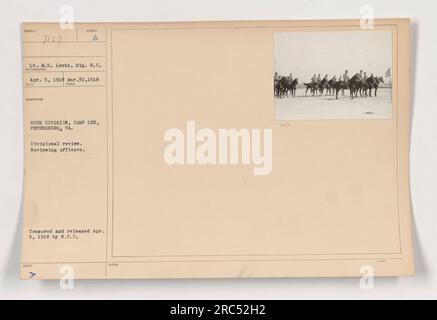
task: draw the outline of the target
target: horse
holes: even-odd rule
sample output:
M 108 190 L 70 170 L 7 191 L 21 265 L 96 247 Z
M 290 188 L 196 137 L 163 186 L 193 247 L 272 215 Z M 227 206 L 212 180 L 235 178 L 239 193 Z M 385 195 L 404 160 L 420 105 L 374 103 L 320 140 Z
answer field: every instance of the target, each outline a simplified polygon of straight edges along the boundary
M 367 83 L 369 88 L 369 96 L 372 97 L 372 95 L 371 93 L 373 88 L 375 90 L 374 95 L 376 98 L 377 94 L 377 89 L 379 88 L 379 84 L 382 83 L 384 83 L 384 81 L 382 77 L 371 77 L 367 79 Z
M 282 98 L 287 94 L 288 90 L 288 83 L 289 83 L 288 79 L 284 76 L 281 76 L 275 83 L 275 94 L 278 98 Z
M 333 80 L 335 79 L 330 79 L 327 84 L 327 92 L 326 94 L 328 95 L 335 94 L 335 90 L 334 86 L 336 82 L 336 81 Z
M 294 97 L 296 96 L 296 90 L 298 83 L 298 78 L 296 78 L 290 83 L 289 84 L 289 89 L 291 93 L 291 96 Z
M 368 92 L 367 92 L 370 88 L 368 83 L 367 80 L 362 80 L 360 85 L 359 87 L 359 91 L 360 97 L 368 97 Z
M 354 99 L 362 85 L 362 81 L 360 80 L 359 79 L 357 74 L 350 78 L 348 85 L 350 92 L 350 99 Z
M 332 88 L 336 97 L 337 100 L 338 98 L 338 94 L 340 90 L 343 90 L 348 88 L 348 84 L 344 81 L 336 81 L 332 86 Z
M 323 78 L 318 84 L 318 88 L 320 95 L 324 95 L 323 94 L 324 89 L 327 89 L 328 85 L 328 80 L 325 78 Z
M 313 82 L 309 83 L 304 83 L 304 84 L 306 87 L 305 96 L 307 96 L 308 89 L 309 91 L 310 89 L 310 93 L 314 96 L 316 94 L 318 87 L 317 88 L 317 84 L 316 82 Z

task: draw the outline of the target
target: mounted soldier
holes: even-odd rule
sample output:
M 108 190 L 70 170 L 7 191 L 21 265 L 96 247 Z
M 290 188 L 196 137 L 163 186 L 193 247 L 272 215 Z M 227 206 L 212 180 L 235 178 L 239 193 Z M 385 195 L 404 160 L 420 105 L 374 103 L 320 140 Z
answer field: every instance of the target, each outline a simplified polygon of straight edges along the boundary
M 280 77 L 276 71 L 274 74 L 274 89 L 275 93 L 274 91 L 275 96 L 279 97 L 279 88 L 278 84 L 279 84 Z
M 346 83 L 347 82 L 349 81 L 349 77 L 348 70 L 345 70 L 345 73 L 343 75 L 343 79 Z
M 337 79 L 335 75 L 333 75 L 331 79 L 328 81 L 328 85 L 327 92 L 328 94 L 332 94 L 335 90 L 334 89 L 335 84 L 337 81 Z
M 305 97 L 307 94 L 308 90 L 310 90 L 311 94 L 314 96 L 317 90 L 317 78 L 315 73 L 312 78 L 310 83 L 304 83 L 305 87 L 306 85 Z
M 274 74 L 274 80 L 277 81 L 278 81 L 280 77 L 276 71 Z
M 362 78 L 362 84 L 360 90 L 360 96 L 368 97 L 368 93 L 367 90 L 369 89 L 369 85 L 367 81 L 368 77 L 366 72 L 364 72 Z
M 347 87 L 348 85 L 348 83 L 350 79 L 349 77 L 348 70 L 345 70 L 344 74 L 343 75 L 343 80 L 345 83 Z M 346 89 L 342 88 L 341 91 L 342 89 L 342 95 L 344 95 L 344 90 Z

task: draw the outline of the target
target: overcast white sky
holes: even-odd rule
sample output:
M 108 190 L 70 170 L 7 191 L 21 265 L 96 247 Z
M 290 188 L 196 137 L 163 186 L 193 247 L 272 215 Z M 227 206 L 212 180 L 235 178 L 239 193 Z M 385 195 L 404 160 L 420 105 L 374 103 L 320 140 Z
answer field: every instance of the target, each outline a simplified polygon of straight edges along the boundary
M 334 74 L 338 77 L 344 73 L 345 69 L 349 70 L 349 74 L 353 75 L 361 69 L 369 75 L 373 72 L 375 76 L 385 76 L 387 69 L 391 69 L 392 61 L 392 40 L 390 31 L 376 30 L 374 31 L 349 31 L 345 32 L 341 31 L 317 32 L 287 32 L 275 33 L 274 53 L 275 57 L 275 71 L 283 75 L 293 73 L 293 77 L 299 78 L 300 82 L 309 82 L 314 73 L 323 75 L 328 74 L 329 78 Z

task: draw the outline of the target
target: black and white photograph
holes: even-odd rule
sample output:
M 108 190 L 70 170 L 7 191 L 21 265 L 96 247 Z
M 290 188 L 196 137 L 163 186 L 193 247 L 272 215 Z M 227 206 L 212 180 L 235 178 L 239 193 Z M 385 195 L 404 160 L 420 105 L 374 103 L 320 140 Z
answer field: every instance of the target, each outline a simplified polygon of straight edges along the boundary
M 281 120 L 353 119 L 392 119 L 392 36 L 390 31 L 384 30 L 365 30 L 359 31 L 288 32 L 279 32 L 274 35 L 274 82 L 275 120 Z

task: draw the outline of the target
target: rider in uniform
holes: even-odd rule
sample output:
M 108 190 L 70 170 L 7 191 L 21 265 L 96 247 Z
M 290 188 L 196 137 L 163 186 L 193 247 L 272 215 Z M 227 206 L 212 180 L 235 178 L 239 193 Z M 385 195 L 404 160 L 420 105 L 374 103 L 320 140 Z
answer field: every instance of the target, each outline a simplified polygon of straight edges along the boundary
M 345 70 L 345 73 L 343 75 L 343 79 L 345 82 L 349 81 L 349 79 L 348 70 Z
M 274 76 L 274 80 L 277 81 L 279 80 L 279 76 L 277 72 L 275 72 Z
M 346 85 L 348 85 L 349 77 L 348 70 L 345 70 L 345 73 L 343 75 L 343 81 L 344 81 Z M 344 95 L 344 90 L 346 89 L 342 88 L 342 95 Z
M 277 95 L 280 93 L 278 92 L 277 91 L 277 85 L 279 81 L 280 77 L 276 71 L 274 74 L 274 85 L 275 95 Z

